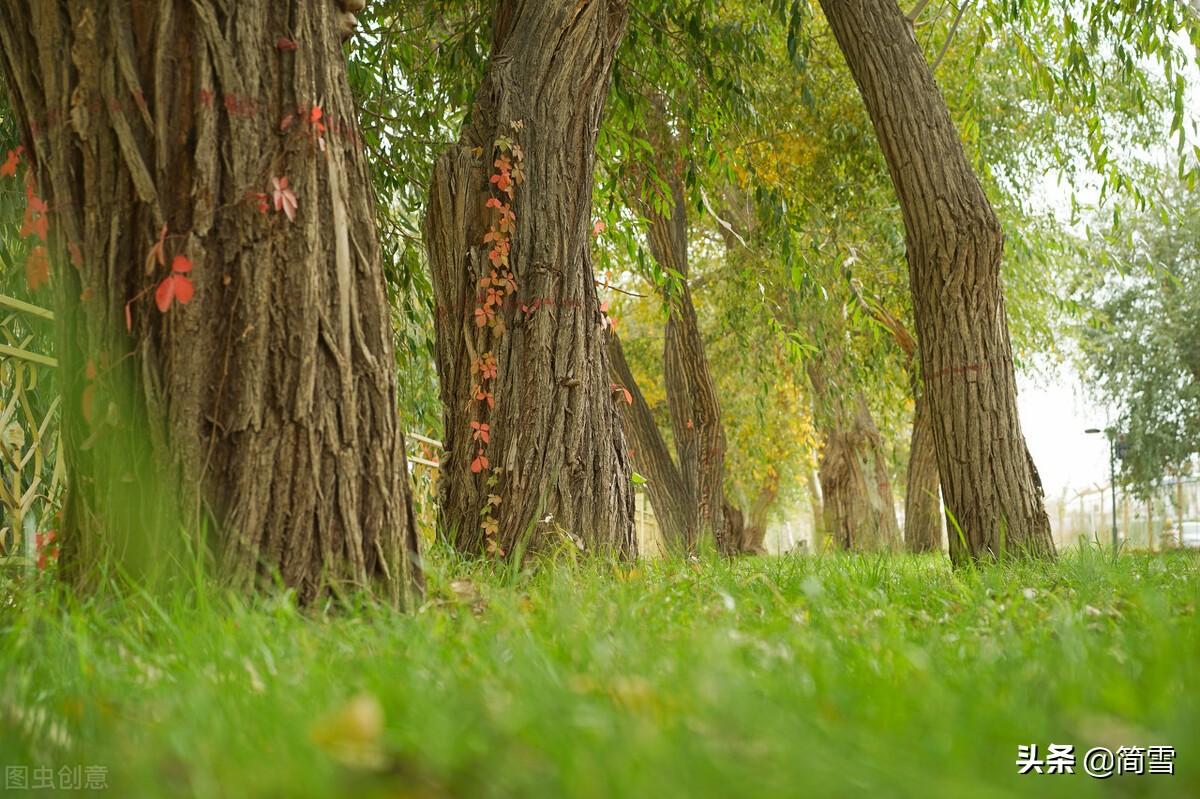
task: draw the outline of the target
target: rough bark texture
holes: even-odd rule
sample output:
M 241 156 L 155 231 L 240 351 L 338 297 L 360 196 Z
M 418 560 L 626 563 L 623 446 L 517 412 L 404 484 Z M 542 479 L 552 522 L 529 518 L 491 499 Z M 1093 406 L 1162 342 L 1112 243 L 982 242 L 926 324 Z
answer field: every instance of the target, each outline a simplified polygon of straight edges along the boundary
M 664 355 L 664 379 L 681 477 L 690 500 L 687 545 L 693 550 L 704 538 L 711 538 L 722 550 L 737 551 L 736 543 L 726 540 L 723 520 L 724 498 L 724 462 L 726 443 L 716 389 L 709 368 L 697 315 L 689 286 L 687 204 L 683 189 L 682 164 L 676 164 L 666 177 L 670 190 L 668 214 L 652 206 L 642 209 L 648 220 L 647 237 L 651 254 L 662 269 L 676 272 L 683 277 L 667 294 L 669 313 L 665 332 Z
M 64 522 L 64 571 L 76 578 L 108 549 L 120 550 L 125 564 L 143 548 L 155 558 L 182 523 L 192 530 L 206 525 L 221 575 L 241 586 L 278 576 L 307 600 L 325 591 L 375 588 L 392 601 L 401 602 L 417 580 L 416 543 L 397 402 L 389 311 L 374 224 L 373 202 L 340 44 L 347 6 L 334 0 L 171 3 L 25 0 L 0 7 L 0 33 L 5 75 L 49 215 L 55 293 L 61 326 L 59 353 L 67 396 L 63 425 L 71 481 Z M 168 275 L 175 254 L 191 258 L 195 299 L 162 312 L 155 305 L 155 287 Z M 270 194 L 274 177 L 286 177 L 300 205 L 294 222 L 259 210 L 257 193 Z M 165 226 L 165 267 L 146 259 Z M 323 108 L 323 133 L 309 120 L 315 104 Z M 295 50 L 276 47 L 281 36 L 299 44 Z
M 631 403 L 625 404 L 624 430 L 631 448 L 630 458 L 634 469 L 647 479 L 646 490 L 664 541 L 670 548 L 681 551 L 687 548 L 689 537 L 689 526 L 695 517 L 678 468 L 626 360 L 619 337 L 613 333 L 607 342 L 612 383 L 630 391 Z
M 908 21 L 894 0 L 821 0 L 822 7 L 864 99 L 899 198 L 906 229 L 909 269 L 925 393 L 930 406 L 939 468 L 948 513 L 953 515 L 949 551 L 954 562 L 1015 554 L 1053 557 L 1054 549 L 1040 481 L 1022 435 L 1017 412 L 1015 378 L 1000 276 L 1003 236 L 998 220 L 966 157 L 949 113 Z
M 906 548 L 912 552 L 942 551 L 942 517 L 940 491 L 940 480 L 929 405 L 919 387 L 916 394 L 909 458 L 907 468 L 904 535 Z
M 590 258 L 591 206 L 595 144 L 614 56 L 628 17 L 625 0 L 499 0 L 494 17 L 494 39 L 488 70 L 458 145 L 437 161 L 425 227 L 437 307 L 437 359 L 444 408 L 446 452 L 440 484 L 441 525 L 460 549 L 477 553 L 496 546 L 508 552 L 529 533 L 534 547 L 569 535 L 588 549 L 632 553 L 635 547 L 633 491 L 619 408 L 610 387 L 605 340 Z M 521 151 L 525 181 L 515 188 L 509 265 L 515 284 L 497 313 L 503 327 L 474 325 L 481 280 L 490 275 L 489 249 L 483 241 L 495 215 L 484 203 L 498 196 L 488 183 L 506 138 Z M 471 422 L 489 424 L 488 466 L 479 473 L 471 471 L 480 451 Z M 489 352 L 496 359 L 498 375 L 482 383 L 472 364 Z M 480 389 L 492 392 L 494 407 L 477 399 Z M 495 519 L 496 528 L 489 534 L 480 520 Z
M 823 366 L 815 361 L 809 361 L 808 370 L 817 405 L 816 423 L 825 440 L 820 459 L 818 474 L 821 488 L 823 515 L 822 532 L 840 549 L 868 551 L 895 547 L 901 540 L 883 443 L 862 393 L 857 391 L 847 399 L 831 384 Z

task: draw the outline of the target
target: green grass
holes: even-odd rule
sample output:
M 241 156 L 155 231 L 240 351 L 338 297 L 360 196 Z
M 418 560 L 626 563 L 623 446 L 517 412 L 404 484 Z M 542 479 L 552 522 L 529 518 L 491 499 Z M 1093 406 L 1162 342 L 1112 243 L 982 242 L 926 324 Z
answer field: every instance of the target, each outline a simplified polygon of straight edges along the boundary
M 247 606 L 214 592 L 157 605 L 146 598 L 69 609 L 50 592 L 10 591 L 0 617 L 0 765 L 106 765 L 111 795 L 124 797 L 567 796 L 1200 796 L 1200 632 L 1197 627 L 1200 560 L 1185 553 L 1117 558 L 1085 550 L 1056 562 L 953 571 L 940 558 L 840 557 L 646 562 L 633 570 L 604 563 L 546 563 L 530 574 L 431 557 L 427 602 L 417 613 L 405 616 L 374 609 L 301 613 L 284 596 Z M 1176 775 L 1111 778 L 1016 774 L 1017 744 L 1049 742 L 1104 746 L 1168 744 L 1177 749 Z

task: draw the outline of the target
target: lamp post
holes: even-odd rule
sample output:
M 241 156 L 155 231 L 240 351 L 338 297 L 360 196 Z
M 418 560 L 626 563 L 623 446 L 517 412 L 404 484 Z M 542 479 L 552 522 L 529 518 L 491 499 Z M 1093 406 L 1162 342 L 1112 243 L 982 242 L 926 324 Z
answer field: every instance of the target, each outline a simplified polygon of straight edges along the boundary
M 1111 428 L 1105 431 L 1095 428 L 1089 428 L 1083 431 L 1087 434 L 1106 434 L 1109 442 L 1110 466 L 1110 485 L 1112 516 L 1112 545 L 1115 553 L 1119 545 L 1117 521 L 1115 466 L 1116 454 L 1115 443 L 1116 439 L 1115 430 Z

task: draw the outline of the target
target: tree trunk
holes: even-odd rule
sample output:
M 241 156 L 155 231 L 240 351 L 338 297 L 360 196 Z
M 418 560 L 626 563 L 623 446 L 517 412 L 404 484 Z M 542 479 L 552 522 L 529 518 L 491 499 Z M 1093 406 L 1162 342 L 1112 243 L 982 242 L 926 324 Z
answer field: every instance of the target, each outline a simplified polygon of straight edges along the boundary
M 811 547 L 813 552 L 817 551 L 818 546 L 823 546 L 824 533 L 824 511 L 818 472 L 814 469 L 808 467 L 806 480 L 808 489 L 810 510 L 812 517 L 812 532 Z
M 767 554 L 764 545 L 769 513 L 778 496 L 779 483 L 777 475 L 773 475 L 761 486 L 750 507 L 738 541 L 737 552 L 744 554 Z
M 1053 556 L 1054 550 L 1040 480 L 1026 446 L 1018 418 L 1014 370 L 1000 278 L 1003 236 L 997 217 L 967 159 L 946 106 L 907 19 L 894 0 L 821 0 L 821 5 L 863 97 L 898 194 L 906 228 L 909 270 L 925 391 L 933 421 L 935 445 L 947 510 L 966 542 L 962 546 L 956 529 L 949 536 L 953 562 L 1010 555 Z
M 819 476 L 823 499 L 823 530 L 839 548 L 857 551 L 870 551 L 895 547 L 900 537 L 882 440 L 861 394 L 856 394 L 853 409 L 841 424 L 828 429 L 819 467 Z
M 446 452 L 440 482 L 441 525 L 459 549 L 469 552 L 508 552 L 532 533 L 531 546 L 571 537 L 585 548 L 630 554 L 635 550 L 634 501 L 627 450 L 620 422 L 621 393 L 611 391 L 604 333 L 591 265 L 591 207 L 595 145 L 615 52 L 625 29 L 627 10 L 625 0 L 498 0 L 493 20 L 494 38 L 489 67 L 459 142 L 435 166 L 425 228 L 437 308 L 437 360 L 444 411 Z
M 624 355 L 619 337 L 614 334 L 609 337 L 607 348 L 612 381 L 617 387 L 629 390 L 631 402 L 625 404 L 624 429 L 632 449 L 630 457 L 634 469 L 647 479 L 646 490 L 664 540 L 675 551 L 684 551 L 688 545 L 690 524 L 692 519 L 691 503 L 676 465 Z
M 123 570 L 151 569 L 173 551 L 180 524 L 193 531 L 207 525 L 222 577 L 242 586 L 279 577 L 306 601 L 331 590 L 375 589 L 395 603 L 403 600 L 417 580 L 416 543 L 397 402 L 388 301 L 379 256 L 371 191 L 340 41 L 345 10 L 334 2 L 98 2 L 94 0 L 14 0 L 0 6 L 0 39 L 9 91 L 49 213 L 49 234 L 60 335 L 58 352 L 66 395 L 63 423 L 70 486 L 63 524 L 63 570 L 68 579 L 84 580 L 91 565 L 116 552 Z M 267 207 L 274 178 L 287 179 L 285 196 L 298 201 L 294 222 Z
M 663 270 L 676 272 L 683 278 L 667 291 L 669 314 L 665 333 L 664 356 L 664 379 L 682 480 L 691 500 L 687 544 L 694 550 L 704 538 L 710 538 L 725 552 L 739 551 L 735 541 L 726 541 L 723 518 L 724 500 L 724 460 L 726 443 L 715 385 L 710 372 L 697 316 L 688 282 L 687 206 L 682 183 L 682 164 L 676 164 L 666 179 L 671 191 L 669 217 L 650 205 L 643 208 L 649 223 L 647 238 L 652 256 Z
M 855 390 L 849 402 L 843 395 L 844 391 L 830 382 L 827 364 L 811 359 L 806 365 L 814 396 L 816 428 L 825 436 L 818 469 L 823 511 L 823 532 L 840 549 L 868 551 L 894 547 L 900 537 L 883 443 L 861 391 Z M 840 361 L 840 353 L 835 349 L 826 351 L 828 363 L 835 364 Z
M 928 404 L 918 386 L 916 394 L 909 459 L 907 469 L 907 489 L 905 503 L 905 524 L 904 533 L 906 548 L 911 552 L 941 551 L 942 543 L 940 480 L 934 443 L 932 422 Z

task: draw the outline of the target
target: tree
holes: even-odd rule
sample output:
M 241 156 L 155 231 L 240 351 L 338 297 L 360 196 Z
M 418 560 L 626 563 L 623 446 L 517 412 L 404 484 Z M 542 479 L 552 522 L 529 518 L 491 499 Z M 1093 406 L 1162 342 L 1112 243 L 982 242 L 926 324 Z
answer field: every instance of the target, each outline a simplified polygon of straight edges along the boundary
M 0 8 L 0 42 L 4 71 L 36 183 L 27 192 L 33 216 L 44 212 L 59 327 L 58 350 L 65 390 L 63 425 L 70 484 L 62 531 L 63 574 L 78 581 L 113 553 L 129 571 L 150 571 L 171 549 L 179 525 L 192 532 L 207 528 L 222 578 L 241 586 L 276 575 L 308 601 L 327 591 L 374 589 L 395 603 L 411 593 L 419 577 L 402 433 L 399 428 L 391 328 L 367 172 L 340 43 L 362 2 L 318 3 L 249 0 L 232 5 L 199 0 L 187 5 L 27 0 Z
M 1185 474 L 1200 449 L 1200 339 L 1197 335 L 1197 321 L 1200 317 L 1200 201 L 1182 185 L 1169 185 L 1161 200 L 1162 213 L 1145 212 L 1121 224 L 1126 234 L 1098 247 L 1087 263 L 1095 264 L 1080 297 L 1093 310 L 1078 331 L 1083 372 L 1099 400 L 1117 412 L 1113 427 L 1122 437 L 1120 479 L 1139 494 L 1149 497 L 1167 474 Z
M 444 413 L 445 455 L 440 483 L 441 525 L 459 548 L 471 552 L 509 552 L 532 531 L 535 546 L 568 534 L 588 549 L 632 553 L 635 545 L 629 459 L 608 368 L 602 319 L 591 266 L 591 202 L 596 140 L 615 54 L 627 21 L 625 0 L 595 2 L 499 0 L 492 18 L 493 44 L 487 72 L 459 141 L 435 166 L 425 230 L 436 303 L 437 359 Z
M 1053 556 L 1054 550 L 1040 480 L 1024 441 L 1017 413 L 1015 379 L 1000 277 L 1003 237 L 998 219 L 966 157 L 953 122 L 907 18 L 893 0 L 822 0 L 822 7 L 867 107 L 899 198 L 907 236 L 909 271 L 925 393 L 934 422 L 934 438 L 947 509 L 954 519 L 949 548 L 953 562 L 1012 555 Z
M 909 453 L 906 475 L 904 542 L 908 552 L 940 551 L 942 538 L 941 520 L 940 477 L 938 473 L 931 415 L 921 387 L 917 359 L 917 342 L 905 325 L 880 303 L 868 300 L 855 279 L 851 279 L 851 288 L 859 307 L 885 328 L 903 355 L 914 400 Z

